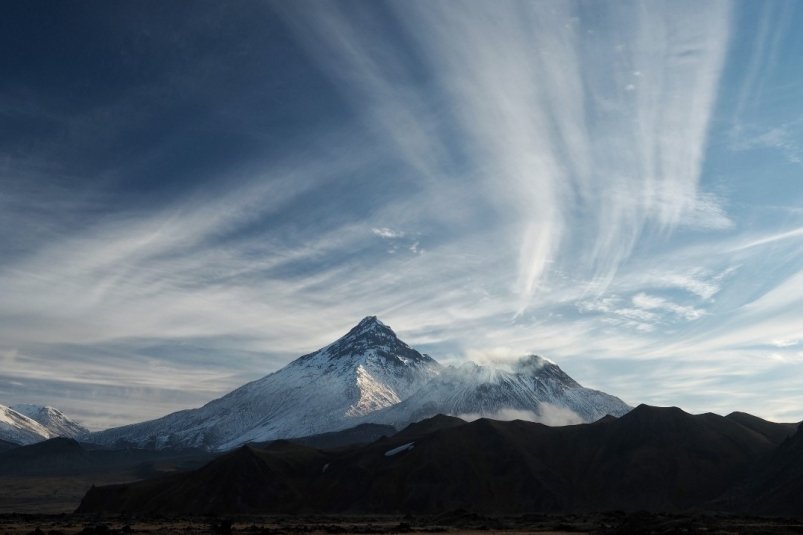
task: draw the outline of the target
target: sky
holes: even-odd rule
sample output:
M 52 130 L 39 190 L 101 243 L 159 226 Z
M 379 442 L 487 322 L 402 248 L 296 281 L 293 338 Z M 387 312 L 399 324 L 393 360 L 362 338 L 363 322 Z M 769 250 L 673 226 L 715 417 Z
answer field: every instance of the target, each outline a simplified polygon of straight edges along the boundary
M 803 421 L 803 70 L 803 6 L 793 1 L 404 1 L 186 2 L 18 2 L 5 5 L 0 29 L 0 404 L 37 403 L 56 406 L 96 430 L 198 406 L 333 341 L 366 315 L 376 315 L 411 345 L 444 363 L 474 362 L 503 366 L 530 352 L 546 356 L 584 385 L 616 395 L 631 404 L 675 405 L 693 413 L 745 411 L 776 421 Z

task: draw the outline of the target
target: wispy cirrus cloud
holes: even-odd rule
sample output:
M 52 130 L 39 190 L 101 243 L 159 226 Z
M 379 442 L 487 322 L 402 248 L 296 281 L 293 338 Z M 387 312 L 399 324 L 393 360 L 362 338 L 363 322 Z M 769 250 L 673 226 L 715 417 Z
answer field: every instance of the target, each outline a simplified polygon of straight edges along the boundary
M 514 219 L 516 227 L 509 246 L 519 248 L 517 287 L 523 309 L 546 281 L 559 257 L 585 252 L 583 277 L 608 284 L 642 233 L 684 225 L 706 228 L 727 228 L 732 224 L 715 197 L 697 191 L 707 129 L 729 37 L 730 9 L 728 3 L 708 3 L 701 14 L 693 4 L 624 4 L 608 10 L 606 24 L 598 23 L 595 11 L 576 4 L 505 3 L 499 6 L 468 5 L 456 11 L 445 2 L 392 4 L 392 14 L 404 22 L 394 38 L 375 39 L 383 10 L 366 10 L 358 16 L 331 7 L 322 12 L 284 14 L 295 21 L 304 18 L 309 24 L 293 24 L 307 43 L 325 42 L 330 48 L 325 56 L 314 55 L 350 95 L 359 94 L 368 120 L 402 148 L 401 153 L 428 177 L 437 179 L 437 190 L 446 193 L 472 185 L 488 200 L 489 208 Z M 420 95 L 422 67 L 431 81 L 427 96 Z M 579 221 L 593 220 L 596 232 L 578 233 Z M 456 180 L 454 170 L 467 166 L 472 171 Z M 446 144 L 443 134 L 455 139 L 459 152 Z M 440 114 L 426 106 L 433 101 L 442 103 Z M 638 81 L 634 90 L 626 91 L 626 80 Z M 414 42 L 413 50 L 400 45 L 401 39 Z
M 680 404 L 692 410 L 720 409 L 734 398 L 771 416 L 790 414 L 788 390 L 797 384 L 780 372 L 779 354 L 794 368 L 799 325 L 801 255 L 797 253 L 803 220 L 760 221 L 743 207 L 754 176 L 721 179 L 716 154 L 720 137 L 723 74 L 744 20 L 740 5 L 727 2 L 510 2 L 454 4 L 440 1 L 336 3 L 303 2 L 256 4 L 223 18 L 187 15 L 179 56 L 158 71 L 176 74 L 153 78 L 127 94 L 128 83 L 64 116 L 41 110 L 55 124 L 80 124 L 64 139 L 22 135 L 33 151 L 5 155 L 0 240 L 12 252 L 0 258 L 0 348 L 8 364 L 0 374 L 0 394 L 36 402 L 33 385 L 50 371 L 62 402 L 79 407 L 96 426 L 152 417 L 179 406 L 195 405 L 329 342 L 366 314 L 378 314 L 410 342 L 443 361 L 477 357 L 505 361 L 531 351 L 548 355 L 584 383 L 638 402 Z M 736 107 L 745 110 L 758 101 L 765 73 L 760 58 L 752 62 Z M 221 23 L 228 53 L 205 52 L 198 38 L 216 28 Z M 96 414 L 75 384 L 118 407 L 113 418 Z M 777 58 L 781 41 L 773 42 L 774 15 L 765 20 L 766 57 Z M 123 405 L 145 393 L 152 402 L 124 415 Z M 114 398 L 113 382 L 128 386 L 123 400 Z M 778 397 L 758 402 L 770 383 Z M 80 166 L 65 156 L 73 152 L 90 162 Z M 133 136 L 131 124 L 148 131 L 147 139 Z M 765 381 L 745 384 L 750 371 Z
M 797 125 L 785 124 L 772 127 L 765 131 L 755 131 L 755 128 L 749 129 L 742 126 L 732 132 L 730 147 L 732 151 L 745 151 L 759 149 L 768 149 L 778 151 L 790 164 L 798 164 L 802 163 L 803 151 L 798 143 L 800 136 L 795 130 Z

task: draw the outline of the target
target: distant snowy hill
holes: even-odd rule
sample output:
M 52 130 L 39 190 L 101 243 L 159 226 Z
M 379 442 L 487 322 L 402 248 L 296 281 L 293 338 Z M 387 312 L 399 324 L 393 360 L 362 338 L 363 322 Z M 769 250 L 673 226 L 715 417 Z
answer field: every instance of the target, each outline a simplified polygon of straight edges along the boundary
M 536 356 L 526 357 L 510 372 L 469 364 L 457 367 L 443 367 L 430 357 L 419 353 L 397 338 L 394 332 L 374 316 L 364 319 L 343 337 L 322 349 L 299 358 L 278 371 L 246 385 L 200 408 L 177 412 L 155 420 L 90 434 L 86 439 L 100 444 L 163 448 L 168 447 L 200 447 L 217 450 L 229 449 L 244 443 L 299 437 L 340 430 L 368 422 L 391 424 L 398 427 L 440 413 L 470 418 L 484 416 L 503 419 L 522 418 L 553 424 L 589 422 L 608 414 L 622 415 L 631 408 L 616 397 L 582 387 L 551 362 Z
M 89 430 L 67 416 L 59 410 L 53 407 L 27 404 L 17 404 L 10 407 L 15 411 L 28 417 L 46 428 L 53 437 L 60 437 L 77 438 L 87 434 Z
M 198 409 L 180 411 L 156 420 L 108 430 L 90 435 L 88 441 L 106 444 L 128 444 L 146 447 L 203 447 L 213 449 L 227 449 L 243 443 L 304 436 L 344 429 L 361 423 L 359 418 L 379 409 L 394 405 L 407 398 L 427 381 L 440 372 L 441 366 L 431 358 L 416 351 L 397 338 L 394 332 L 375 317 L 367 317 L 339 340 L 313 353 L 301 357 L 280 370 L 242 387 Z
M 0 440 L 22 445 L 32 444 L 44 440 L 51 438 L 54 436 L 49 430 L 37 422 L 26 416 L 6 406 L 0 405 Z

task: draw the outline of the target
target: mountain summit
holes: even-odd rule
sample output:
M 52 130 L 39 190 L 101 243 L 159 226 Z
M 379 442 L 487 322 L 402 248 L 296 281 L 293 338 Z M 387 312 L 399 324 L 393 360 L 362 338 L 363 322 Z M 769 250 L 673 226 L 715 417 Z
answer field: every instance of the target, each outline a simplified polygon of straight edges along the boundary
M 520 359 L 514 364 L 513 369 L 514 373 L 525 375 L 538 376 L 544 378 L 550 378 L 570 388 L 581 387 L 578 383 L 561 369 L 557 364 L 545 358 L 538 355 L 530 355 Z
M 22 414 L 35 421 L 47 429 L 53 437 L 61 437 L 76 438 L 87 434 L 89 430 L 57 409 L 49 406 L 44 406 L 28 404 L 17 404 L 10 408 Z
M 304 362 L 319 357 L 323 353 L 327 359 L 335 361 L 358 358 L 364 355 L 371 354 L 379 358 L 406 365 L 432 364 L 436 362 L 430 357 L 422 354 L 411 348 L 397 337 L 394 331 L 374 316 L 368 316 L 362 320 L 345 335 L 333 343 L 319 351 L 299 358 L 297 362 Z
M 438 413 L 462 416 L 503 417 L 513 412 L 527 419 L 535 419 L 554 424 L 593 421 L 607 414 L 622 415 L 631 408 L 616 397 L 582 387 L 552 362 L 534 355 L 522 359 L 510 372 L 469 363 L 459 366 L 442 366 L 430 357 L 415 350 L 398 338 L 392 329 L 373 316 L 368 316 L 335 342 L 295 360 L 276 372 L 241 387 L 201 408 L 177 412 L 159 419 L 91 434 L 87 440 L 108 445 L 132 445 L 140 447 L 200 447 L 219 450 L 229 449 L 248 442 L 260 442 L 282 438 L 294 438 L 341 430 L 368 422 L 391 424 L 398 428 Z
M 55 408 L 36 405 L 19 404 L 11 407 L 0 405 L 0 439 L 11 443 L 25 445 L 31 444 L 56 437 L 68 437 L 72 438 L 86 434 L 88 430 Z
M 109 444 L 125 444 L 143 447 L 202 447 L 212 449 L 228 449 L 244 443 L 305 436 L 344 429 L 359 424 L 358 419 L 374 411 L 397 404 L 441 372 L 441 367 L 435 360 L 416 351 L 397 338 L 394 332 L 375 317 L 370 315 L 361 321 L 345 335 L 331 344 L 297 359 L 278 371 L 248 384 L 198 409 L 177 412 L 156 420 L 95 433 L 89 439 L 95 442 Z
M 393 331 L 374 316 L 365 318 L 340 339 L 320 350 L 301 357 L 279 372 L 295 371 L 317 385 L 329 383 L 328 393 L 342 396 L 339 401 L 331 401 L 339 407 L 345 400 L 349 404 L 344 413 L 348 418 L 364 416 L 374 411 L 394 405 L 405 399 L 434 376 L 440 373 L 441 367 L 435 360 L 411 348 L 397 337 Z
M 53 436 L 48 429 L 30 418 L 6 406 L 0 405 L 0 440 L 6 441 L 17 445 L 24 444 L 30 444 L 51 438 Z

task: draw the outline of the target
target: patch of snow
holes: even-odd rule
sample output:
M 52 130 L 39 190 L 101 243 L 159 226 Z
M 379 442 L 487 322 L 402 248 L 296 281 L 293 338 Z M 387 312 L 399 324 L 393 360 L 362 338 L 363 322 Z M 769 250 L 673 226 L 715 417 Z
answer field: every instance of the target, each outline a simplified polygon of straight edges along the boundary
M 359 393 L 359 400 L 348 409 L 346 413 L 347 416 L 361 416 L 383 408 L 398 404 L 401 400 L 396 391 L 385 381 L 379 380 L 371 375 L 362 364 L 356 368 L 356 380 Z
M 390 457 L 406 451 L 412 450 L 414 447 L 414 442 L 410 442 L 387 451 L 384 455 L 386 457 Z

